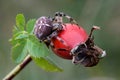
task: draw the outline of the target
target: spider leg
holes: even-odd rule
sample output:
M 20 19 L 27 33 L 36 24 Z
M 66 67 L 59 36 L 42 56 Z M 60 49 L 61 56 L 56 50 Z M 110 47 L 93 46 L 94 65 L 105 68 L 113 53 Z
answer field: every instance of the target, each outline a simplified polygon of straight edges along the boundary
M 67 46 L 67 45 L 64 40 L 63 40 L 59 37 L 57 36 L 53 36 L 63 44 L 66 46 Z M 54 44 L 51 40 L 50 45 L 52 48 L 55 48 Z M 64 50 L 63 48 L 62 50 Z
M 46 40 L 51 41 L 52 38 L 58 35 L 58 34 L 55 30 L 54 32 L 47 36 Z
M 59 37 L 57 36 L 56 35 L 56 39 L 60 41 L 60 42 L 66 46 L 67 46 L 67 43 Z
M 59 22 L 62 23 L 63 22 L 62 19 L 63 21 L 62 17 L 66 17 L 70 22 L 70 23 L 74 23 L 78 25 L 76 21 L 70 16 L 62 12 L 56 12 L 55 14 L 55 18 L 54 16 L 53 21 Z
M 55 48 L 53 42 L 51 40 L 50 45 L 52 48 Z
M 56 35 L 58 35 L 58 31 L 60 30 L 56 30 L 54 31 L 49 35 L 48 35 L 44 41 L 45 42 L 51 42 L 51 39 L 54 37 L 56 37 L 57 41 L 58 40 L 65 45 L 68 45 L 65 43 L 66 42 L 61 39 L 61 38 Z
M 70 23 L 73 23 L 79 25 L 77 23 L 71 16 L 64 14 L 64 15 L 68 20 L 69 18 Z
M 63 29 L 63 26 L 59 23 L 53 23 L 53 31 L 57 31 L 57 32 Z

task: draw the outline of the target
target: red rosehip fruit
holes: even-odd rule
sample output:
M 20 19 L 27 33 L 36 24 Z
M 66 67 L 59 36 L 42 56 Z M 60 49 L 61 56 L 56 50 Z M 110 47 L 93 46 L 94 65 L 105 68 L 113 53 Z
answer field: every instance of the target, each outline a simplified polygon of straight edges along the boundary
M 94 43 L 94 38 L 92 36 L 92 32 L 95 30 L 101 29 L 100 28 L 96 26 L 92 26 L 94 27 L 92 28 L 90 34 L 88 35 L 84 29 L 82 27 L 75 24 L 74 24 L 67 23 L 63 25 L 63 30 L 60 31 L 56 37 L 52 38 L 51 42 L 52 44 L 52 46 L 51 47 L 54 53 L 62 58 L 72 60 L 73 63 L 75 64 L 79 64 L 79 63 L 85 66 L 86 67 L 91 67 L 97 65 L 100 59 L 103 58 L 106 54 L 107 53 L 96 45 Z
M 70 59 L 71 60 L 73 58 L 71 54 L 70 53 L 71 49 L 73 49 L 77 45 L 81 43 L 81 44 L 86 42 L 87 38 L 88 40 L 88 35 L 84 29 L 80 26 L 76 25 L 77 24 L 65 23 L 67 24 L 63 25 L 63 30 L 59 32 L 57 37 L 53 38 L 51 39 L 53 40 L 51 40 L 54 46 L 53 48 L 52 46 L 52 49 L 54 53 L 62 58 L 66 59 Z

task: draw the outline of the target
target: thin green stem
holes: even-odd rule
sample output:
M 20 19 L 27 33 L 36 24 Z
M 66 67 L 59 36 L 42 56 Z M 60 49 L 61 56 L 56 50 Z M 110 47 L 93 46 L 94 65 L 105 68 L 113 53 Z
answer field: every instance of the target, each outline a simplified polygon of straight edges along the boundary
M 29 55 L 22 61 L 24 62 L 22 62 L 16 66 L 13 70 L 4 77 L 3 80 L 11 80 L 24 68 L 28 63 L 32 61 L 32 59 L 30 55 Z

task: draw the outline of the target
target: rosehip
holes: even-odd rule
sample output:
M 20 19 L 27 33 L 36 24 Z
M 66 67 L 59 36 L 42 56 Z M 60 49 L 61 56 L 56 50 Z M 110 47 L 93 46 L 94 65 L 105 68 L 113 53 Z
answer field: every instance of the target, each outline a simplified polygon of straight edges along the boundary
M 97 65 L 100 59 L 106 55 L 106 52 L 104 51 L 100 48 L 94 44 L 94 40 L 92 36 L 92 32 L 97 29 L 98 29 L 100 28 L 96 26 L 92 26 L 94 27 L 92 28 L 90 33 L 88 36 L 86 32 L 82 27 L 75 24 L 72 24 L 68 23 L 63 25 L 63 30 L 58 33 L 57 37 L 52 38 L 51 43 L 52 41 L 52 46 L 51 46 L 54 53 L 59 56 L 65 59 L 69 59 L 71 60 L 72 58 L 72 62 L 75 64 L 79 64 L 80 63 L 86 67 L 91 67 Z
M 64 25 L 63 26 L 63 30 L 59 32 L 58 36 L 59 37 L 57 38 L 53 38 L 52 41 L 53 45 L 54 43 L 54 47 L 52 49 L 54 53 L 61 57 L 65 59 L 72 59 L 72 55 L 70 55 L 70 53 L 71 49 L 72 49 L 77 45 L 81 43 L 85 43 L 88 38 L 88 36 L 86 32 L 82 27 L 75 24 L 72 24 L 68 23 Z M 61 38 L 62 41 L 61 41 L 58 39 L 59 38 Z
M 56 54 L 62 58 L 67 59 L 71 59 L 74 64 L 78 64 L 80 63 L 86 67 L 91 67 L 96 65 L 97 63 L 98 65 L 99 60 L 106 55 L 106 52 L 104 51 L 100 48 L 94 44 L 94 40 L 92 36 L 92 32 L 97 29 L 99 29 L 99 27 L 95 26 L 93 26 L 89 35 L 86 32 L 82 27 L 77 25 L 76 21 L 71 17 L 61 12 L 56 12 L 54 17 L 53 18 L 44 16 L 40 17 L 36 22 L 34 29 L 34 33 L 39 40 L 44 42 L 48 47 L 50 46 L 55 54 Z M 65 17 L 70 20 L 70 23 L 63 23 L 62 17 Z M 73 22 L 74 24 L 71 23 Z

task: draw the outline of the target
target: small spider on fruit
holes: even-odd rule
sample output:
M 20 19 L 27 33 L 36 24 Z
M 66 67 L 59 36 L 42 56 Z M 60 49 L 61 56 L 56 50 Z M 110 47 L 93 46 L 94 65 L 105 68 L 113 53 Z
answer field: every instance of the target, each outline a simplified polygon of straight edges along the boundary
M 97 29 L 98 29 L 100 28 L 96 26 L 92 26 L 94 27 L 92 28 L 90 33 L 89 36 L 88 36 L 86 32 L 82 27 L 75 24 L 67 23 L 64 25 L 63 26 L 63 30 L 59 32 L 58 37 L 59 37 L 68 45 L 65 45 L 58 40 L 59 39 L 53 38 L 52 37 L 52 42 L 54 45 L 54 47 L 52 49 L 55 54 L 65 59 L 68 59 L 73 60 L 71 61 L 75 64 L 81 64 L 86 67 L 92 67 L 98 64 L 99 60 L 105 56 L 106 54 L 106 52 L 94 44 L 93 37 L 90 36 L 92 36 L 92 32 Z
M 100 59 L 104 57 L 106 54 L 106 52 L 94 44 L 94 41 L 92 36 L 92 32 L 97 29 L 99 29 L 99 27 L 95 26 L 93 26 L 89 35 L 86 32 L 82 27 L 78 25 L 74 19 L 67 15 L 61 12 L 56 12 L 54 17 L 53 18 L 44 16 L 40 17 L 36 22 L 34 29 L 34 33 L 39 40 L 45 42 L 46 45 L 51 47 L 51 48 L 55 54 L 62 58 L 72 60 L 73 63 L 76 64 L 81 64 L 85 66 L 86 67 L 91 67 L 97 65 Z M 63 17 L 67 17 L 65 18 L 69 19 L 70 23 L 63 23 Z
M 56 12 L 54 17 L 53 18 L 44 16 L 40 17 L 36 22 L 34 28 L 34 33 L 39 40 L 45 42 L 47 46 L 51 45 L 52 46 L 51 40 L 53 37 L 57 37 L 60 41 L 63 42 L 60 38 L 58 38 L 58 36 L 57 36 L 59 31 L 61 31 L 63 27 L 62 25 L 64 24 L 62 20 L 62 17 L 67 17 L 65 18 L 69 19 L 70 23 L 73 23 L 71 22 L 76 23 L 76 21 L 74 19 L 67 15 L 62 12 Z

